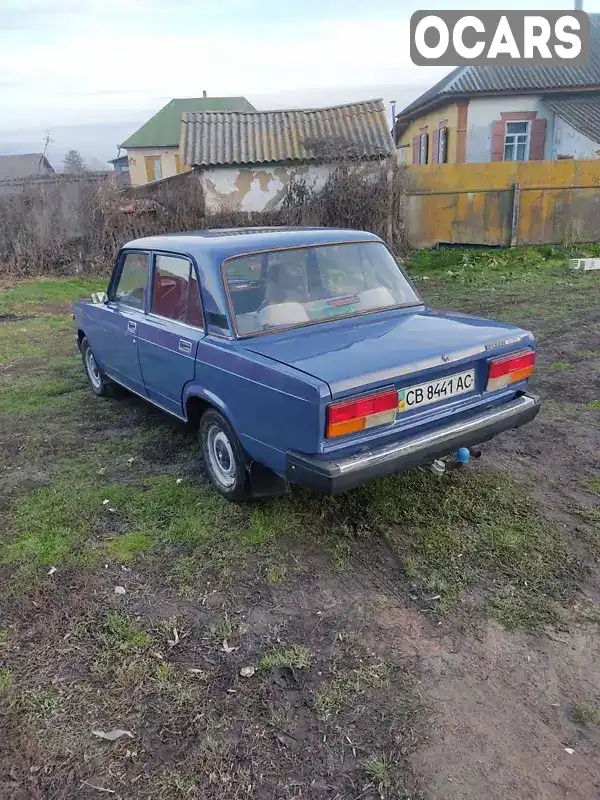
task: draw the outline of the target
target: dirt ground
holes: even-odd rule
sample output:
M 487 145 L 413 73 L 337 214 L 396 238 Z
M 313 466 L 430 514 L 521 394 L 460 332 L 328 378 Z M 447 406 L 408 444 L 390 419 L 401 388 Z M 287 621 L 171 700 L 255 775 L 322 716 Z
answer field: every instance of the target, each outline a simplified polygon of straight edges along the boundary
M 540 346 L 533 388 L 545 398 L 537 421 L 484 446 L 483 459 L 442 479 L 417 471 L 332 499 L 303 492 L 243 509 L 229 506 L 206 487 L 194 435 L 125 392 L 108 402 L 94 397 L 85 385 L 62 308 L 23 296 L 5 298 L 0 329 L 0 798 L 19 800 L 66 798 L 224 798 L 362 800 L 505 800 L 509 798 L 596 800 L 600 797 L 600 401 L 600 276 L 571 276 L 560 259 L 542 275 L 491 276 L 484 284 L 463 283 L 454 276 L 417 281 L 431 303 L 505 319 L 535 331 Z M 122 730 L 113 742 L 100 735 Z

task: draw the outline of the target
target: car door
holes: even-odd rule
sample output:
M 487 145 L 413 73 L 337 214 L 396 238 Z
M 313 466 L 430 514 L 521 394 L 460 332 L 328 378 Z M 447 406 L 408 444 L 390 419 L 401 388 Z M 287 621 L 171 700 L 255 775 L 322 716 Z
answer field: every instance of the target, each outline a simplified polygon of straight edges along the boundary
M 103 319 L 104 330 L 98 355 L 107 374 L 126 387 L 146 397 L 146 392 L 138 356 L 138 328 L 144 317 L 149 283 L 149 253 L 142 251 L 123 251 L 120 256 L 114 277 L 109 288 L 108 301 Z
M 152 278 L 152 289 L 148 312 L 144 319 L 140 322 L 138 348 L 142 373 L 149 397 L 155 404 L 178 416 L 183 417 L 182 397 L 184 386 L 195 377 L 195 360 L 199 341 L 205 336 L 196 268 L 190 259 L 182 255 L 162 253 L 155 253 L 153 257 Z

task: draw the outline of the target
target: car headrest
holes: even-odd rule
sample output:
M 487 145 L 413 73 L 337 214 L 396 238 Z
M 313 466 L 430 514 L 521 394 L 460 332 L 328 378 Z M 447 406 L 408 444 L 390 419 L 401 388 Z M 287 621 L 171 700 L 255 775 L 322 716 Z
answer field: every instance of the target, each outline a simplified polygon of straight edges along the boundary
M 378 287 L 358 293 L 359 301 L 357 308 L 359 310 L 365 310 L 373 308 L 385 307 L 389 306 L 396 305 L 396 301 L 390 291 L 384 287 Z
M 258 311 L 257 315 L 258 327 L 261 329 L 267 327 L 274 327 L 297 324 L 309 321 L 309 316 L 301 304 L 294 302 L 287 302 L 267 306 Z

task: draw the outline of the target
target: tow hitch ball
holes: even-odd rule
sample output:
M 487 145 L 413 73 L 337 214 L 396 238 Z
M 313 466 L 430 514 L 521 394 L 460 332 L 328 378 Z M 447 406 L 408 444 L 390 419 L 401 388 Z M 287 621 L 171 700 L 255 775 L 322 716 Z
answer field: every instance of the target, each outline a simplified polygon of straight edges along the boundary
M 455 460 L 447 462 L 441 459 L 435 459 L 429 466 L 429 470 L 434 474 L 440 476 L 444 474 L 447 470 L 460 468 L 469 462 L 471 457 L 477 459 L 482 455 L 481 450 L 474 448 L 470 449 L 466 447 L 460 447 L 457 451 Z

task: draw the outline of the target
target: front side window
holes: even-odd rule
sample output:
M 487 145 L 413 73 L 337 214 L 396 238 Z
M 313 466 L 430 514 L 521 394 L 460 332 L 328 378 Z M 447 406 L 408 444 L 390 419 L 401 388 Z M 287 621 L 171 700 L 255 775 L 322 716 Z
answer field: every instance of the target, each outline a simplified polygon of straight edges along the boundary
M 504 156 L 504 161 L 524 161 L 528 159 L 529 129 L 529 122 L 523 121 L 521 122 L 507 122 L 505 133 Z
M 145 309 L 146 290 L 148 274 L 148 253 L 135 252 L 125 254 L 121 269 L 114 292 L 114 301 L 121 305 L 141 310 Z
M 224 274 L 238 333 L 242 336 L 316 322 L 399 306 L 419 304 L 418 298 L 388 249 L 379 242 L 364 242 L 278 250 L 228 259 L 224 263 Z

